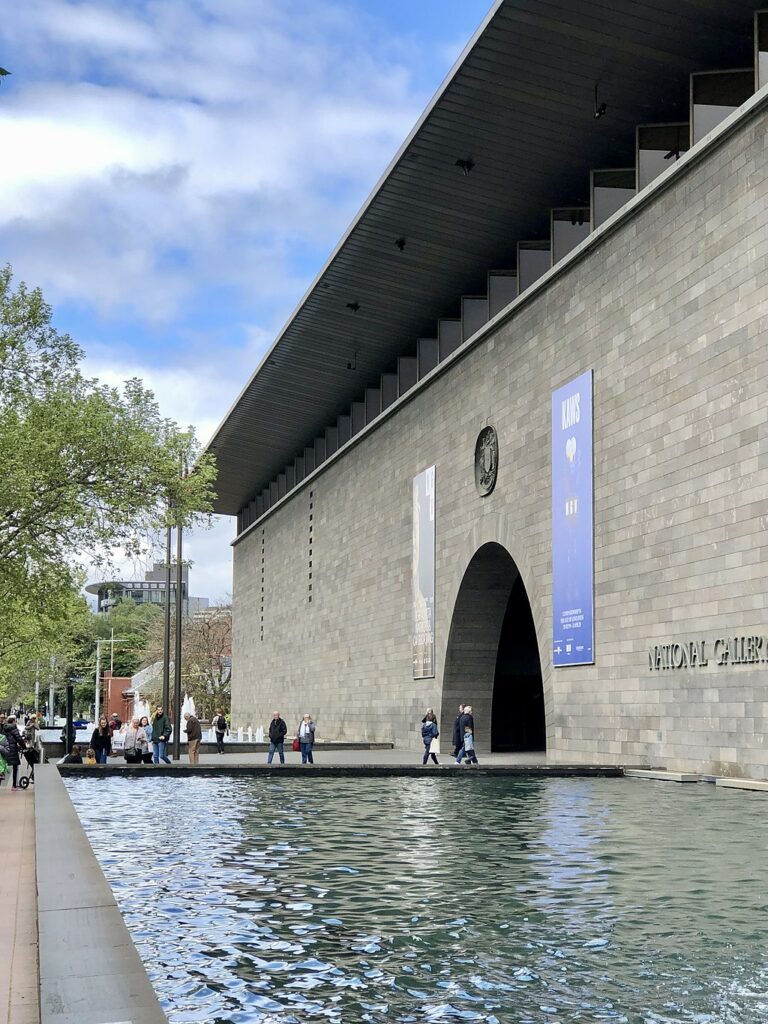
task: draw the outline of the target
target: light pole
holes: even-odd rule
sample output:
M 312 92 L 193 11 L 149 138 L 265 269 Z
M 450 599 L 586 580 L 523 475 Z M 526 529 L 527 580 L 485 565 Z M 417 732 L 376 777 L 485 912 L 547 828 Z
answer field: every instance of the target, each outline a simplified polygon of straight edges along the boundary
M 163 672 L 162 683 L 162 699 L 164 709 L 169 709 L 170 705 L 169 679 L 170 675 L 170 635 L 171 613 L 171 568 L 172 546 L 172 527 L 168 525 L 166 531 L 165 595 L 164 610 Z
M 56 657 L 51 655 L 50 662 L 49 691 L 49 726 L 55 726 L 55 713 L 54 709 L 55 691 L 55 679 Z
M 176 581 L 175 608 L 176 612 L 175 633 L 174 686 L 173 753 L 174 760 L 180 760 L 181 695 L 182 625 L 182 586 L 183 580 L 182 557 L 182 527 L 180 521 L 177 530 Z

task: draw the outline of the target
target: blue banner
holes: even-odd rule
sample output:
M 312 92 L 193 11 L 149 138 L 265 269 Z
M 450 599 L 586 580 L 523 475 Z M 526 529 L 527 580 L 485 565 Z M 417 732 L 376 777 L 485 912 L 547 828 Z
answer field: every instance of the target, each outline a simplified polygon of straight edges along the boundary
M 592 371 L 590 370 L 556 391 L 552 395 L 552 568 L 553 666 L 594 664 L 593 537 L 593 452 Z

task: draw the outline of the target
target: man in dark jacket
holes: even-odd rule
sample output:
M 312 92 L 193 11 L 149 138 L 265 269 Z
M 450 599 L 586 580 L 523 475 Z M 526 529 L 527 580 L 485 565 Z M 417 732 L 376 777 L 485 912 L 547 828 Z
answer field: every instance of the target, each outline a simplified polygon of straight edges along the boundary
M 158 704 L 152 721 L 153 764 L 158 765 L 160 760 L 167 764 L 172 764 L 171 759 L 167 756 L 166 749 L 172 730 L 172 725 L 169 718 L 165 713 L 162 704 Z
M 464 745 L 464 734 L 467 726 L 469 726 L 474 736 L 474 722 L 471 705 L 465 705 L 463 711 L 458 720 L 458 724 L 461 737 L 461 744 L 456 756 L 456 763 L 460 764 L 466 753 Z
M 284 720 L 280 716 L 279 711 L 274 711 L 269 726 L 269 738 L 270 742 L 267 763 L 271 764 L 276 750 L 279 755 L 281 765 L 285 765 L 284 745 L 284 741 L 287 731 L 287 726 Z
M 185 731 L 187 735 L 188 747 L 189 763 L 193 765 L 199 764 L 199 750 L 202 737 L 202 730 L 199 720 L 194 716 L 189 713 L 185 713 L 184 718 L 186 722 L 186 726 Z
M 458 710 L 458 715 L 455 720 L 453 728 L 453 755 L 455 759 L 458 755 L 459 750 L 463 744 L 463 730 L 461 727 L 461 719 L 464 712 L 464 705 L 459 703 Z

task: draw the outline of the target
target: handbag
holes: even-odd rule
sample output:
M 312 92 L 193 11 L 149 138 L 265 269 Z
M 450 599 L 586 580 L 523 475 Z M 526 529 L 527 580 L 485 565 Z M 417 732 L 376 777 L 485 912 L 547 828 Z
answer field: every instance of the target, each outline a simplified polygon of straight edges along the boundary
M 296 752 L 300 751 L 300 742 L 298 737 L 293 738 L 292 748 L 294 752 Z

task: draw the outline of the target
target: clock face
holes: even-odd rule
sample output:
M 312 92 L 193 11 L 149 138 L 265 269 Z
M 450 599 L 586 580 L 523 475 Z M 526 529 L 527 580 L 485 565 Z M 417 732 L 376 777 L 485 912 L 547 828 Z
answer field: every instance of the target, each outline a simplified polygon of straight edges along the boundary
M 481 496 L 488 496 L 493 490 L 496 483 L 498 467 L 498 438 L 494 427 L 488 426 L 483 429 L 478 436 L 475 447 L 475 481 L 478 492 Z

